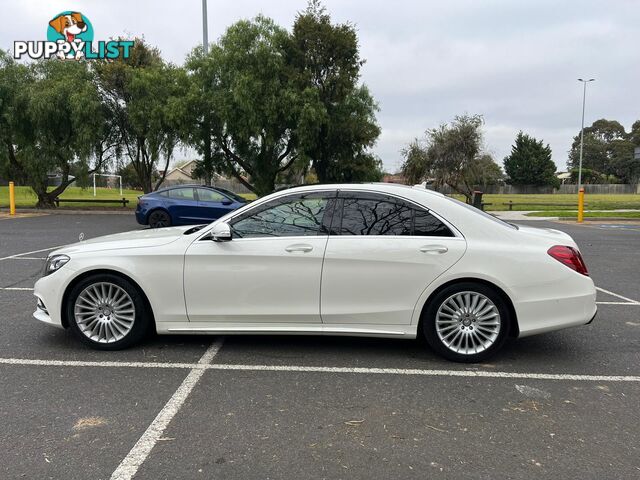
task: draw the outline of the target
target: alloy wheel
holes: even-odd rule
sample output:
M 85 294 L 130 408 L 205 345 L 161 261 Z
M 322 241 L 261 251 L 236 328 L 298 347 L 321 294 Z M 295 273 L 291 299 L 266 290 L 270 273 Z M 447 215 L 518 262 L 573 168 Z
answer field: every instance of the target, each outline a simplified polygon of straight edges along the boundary
M 86 337 L 95 342 L 108 344 L 120 341 L 128 335 L 132 329 L 135 321 L 135 307 L 132 298 L 122 287 L 110 282 L 99 282 L 87 286 L 78 296 L 75 302 L 74 309 L 75 320 L 79 329 Z
M 439 338 L 446 347 L 453 352 L 464 355 L 470 355 L 480 353 L 491 347 L 496 341 L 500 333 L 501 325 L 501 318 L 497 306 L 486 296 L 480 293 L 471 291 L 462 291 L 454 294 L 447 298 L 440 306 L 436 314 L 436 331 Z

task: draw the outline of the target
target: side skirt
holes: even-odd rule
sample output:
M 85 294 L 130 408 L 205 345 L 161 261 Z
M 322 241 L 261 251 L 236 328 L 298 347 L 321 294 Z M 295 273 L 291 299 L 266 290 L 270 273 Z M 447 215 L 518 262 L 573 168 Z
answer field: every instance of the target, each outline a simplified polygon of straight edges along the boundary
M 278 324 L 237 324 L 204 322 L 156 322 L 157 334 L 191 334 L 214 335 L 218 334 L 231 335 L 316 335 L 403 338 L 411 339 L 416 338 L 416 325 L 368 325 L 364 324 L 350 325 L 297 324 L 282 323 Z

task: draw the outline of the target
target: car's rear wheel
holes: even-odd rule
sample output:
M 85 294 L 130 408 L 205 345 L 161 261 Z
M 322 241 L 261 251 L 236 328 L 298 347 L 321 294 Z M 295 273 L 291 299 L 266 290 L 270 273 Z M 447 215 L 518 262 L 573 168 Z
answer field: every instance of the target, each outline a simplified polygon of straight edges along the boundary
M 94 348 L 102 350 L 116 350 L 126 348 L 140 341 L 148 330 L 150 322 L 150 315 L 145 301 L 135 285 L 124 278 L 111 274 L 96 274 L 88 277 L 76 284 L 69 293 L 66 308 L 67 317 L 69 326 L 82 342 Z
M 149 226 L 152 228 L 158 228 L 167 227 L 171 226 L 171 217 L 166 211 L 162 210 L 155 210 L 150 213 L 149 218 Z
M 511 315 L 507 304 L 501 294 L 489 286 L 479 283 L 465 282 L 448 286 L 438 293 L 430 302 L 423 314 L 422 325 L 424 335 L 431 348 L 447 359 L 460 362 L 477 362 L 485 360 L 497 352 L 503 345 L 508 335 L 511 322 Z

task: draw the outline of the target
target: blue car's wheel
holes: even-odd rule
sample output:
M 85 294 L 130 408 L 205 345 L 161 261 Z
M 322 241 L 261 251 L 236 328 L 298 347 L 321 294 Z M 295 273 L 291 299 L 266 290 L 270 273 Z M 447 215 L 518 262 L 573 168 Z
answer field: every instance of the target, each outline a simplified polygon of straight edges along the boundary
M 169 215 L 166 211 L 162 210 L 155 210 L 150 213 L 149 218 L 149 226 L 152 228 L 159 228 L 171 226 L 171 219 Z

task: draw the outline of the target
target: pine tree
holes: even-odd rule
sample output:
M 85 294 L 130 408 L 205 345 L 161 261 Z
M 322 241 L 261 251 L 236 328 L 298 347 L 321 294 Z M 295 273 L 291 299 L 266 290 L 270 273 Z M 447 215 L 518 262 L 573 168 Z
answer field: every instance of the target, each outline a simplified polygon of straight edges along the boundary
M 540 185 L 557 187 L 559 182 L 555 174 L 556 170 L 556 166 L 552 159 L 552 154 L 551 149 L 547 143 L 546 147 L 541 140 L 539 141 L 532 137 L 520 131 L 517 136 L 509 156 L 504 159 L 504 169 L 508 177 L 508 183 L 516 185 Z

